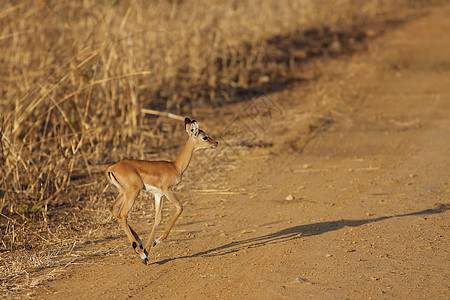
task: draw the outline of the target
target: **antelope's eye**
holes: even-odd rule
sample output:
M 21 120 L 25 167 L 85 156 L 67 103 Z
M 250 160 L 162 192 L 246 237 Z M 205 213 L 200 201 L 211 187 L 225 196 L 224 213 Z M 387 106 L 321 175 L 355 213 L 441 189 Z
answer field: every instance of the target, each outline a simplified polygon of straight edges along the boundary
M 203 140 L 207 140 L 209 138 L 206 134 L 203 138 Z

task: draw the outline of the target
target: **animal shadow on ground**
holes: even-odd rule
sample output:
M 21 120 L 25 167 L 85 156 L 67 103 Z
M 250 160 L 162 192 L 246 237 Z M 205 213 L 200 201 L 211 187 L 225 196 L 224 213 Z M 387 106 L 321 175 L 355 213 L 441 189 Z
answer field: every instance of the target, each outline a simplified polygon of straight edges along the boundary
M 152 263 L 153 264 L 164 264 L 173 260 L 200 257 L 208 257 L 221 256 L 240 251 L 241 250 L 249 248 L 255 248 L 271 244 L 275 244 L 290 240 L 312 236 L 314 236 L 348 227 L 357 227 L 366 224 L 394 218 L 398 218 L 411 216 L 430 215 L 445 212 L 449 206 L 448 204 L 438 204 L 434 209 L 426 209 L 421 211 L 403 214 L 388 216 L 384 216 L 376 218 L 360 220 L 342 220 L 321 222 L 291 227 L 269 234 L 261 236 L 233 242 L 211 249 L 190 255 L 171 258 Z

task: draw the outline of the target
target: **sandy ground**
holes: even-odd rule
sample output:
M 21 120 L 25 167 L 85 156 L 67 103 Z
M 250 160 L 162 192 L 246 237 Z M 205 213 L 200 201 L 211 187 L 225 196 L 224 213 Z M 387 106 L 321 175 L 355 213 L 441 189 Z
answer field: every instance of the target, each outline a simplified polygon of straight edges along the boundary
M 219 136 L 220 148 L 215 152 L 197 152 L 184 183 L 178 194 L 185 204 L 185 210 L 168 239 L 151 250 L 149 265 L 142 265 L 116 221 L 111 221 L 113 230 L 103 239 L 96 240 L 84 247 L 112 249 L 109 255 L 100 255 L 90 261 L 68 266 L 58 279 L 47 283 L 36 291 L 37 298 L 60 299 L 186 298 L 191 299 L 231 298 L 260 299 L 369 299 L 449 299 L 449 259 L 448 220 L 450 154 L 450 6 L 432 9 L 393 28 L 369 43 L 367 51 L 348 56 L 314 62 L 319 79 L 294 85 L 286 90 L 258 97 L 248 106 L 234 110 L 234 115 L 206 122 L 211 135 Z M 129 223 L 146 238 L 150 234 L 152 211 L 143 212 L 134 210 Z M 163 228 L 174 208 L 167 203 Z M 236 147 L 236 138 L 244 146 Z

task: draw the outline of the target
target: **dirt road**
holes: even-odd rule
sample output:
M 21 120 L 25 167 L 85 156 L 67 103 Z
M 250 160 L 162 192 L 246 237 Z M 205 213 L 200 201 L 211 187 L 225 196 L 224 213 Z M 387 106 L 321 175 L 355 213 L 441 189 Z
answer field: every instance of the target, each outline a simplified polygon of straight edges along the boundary
M 223 298 L 277 299 L 281 298 L 350 299 L 441 299 L 450 297 L 448 252 L 450 145 L 450 6 L 433 9 L 398 26 L 369 43 L 369 51 L 314 63 L 321 74 L 319 80 L 300 84 L 287 90 L 260 97 L 253 104 L 272 113 L 247 119 L 245 111 L 236 119 L 224 117 L 230 127 L 236 129 L 241 139 L 254 142 L 254 147 L 233 147 L 233 140 L 223 140 L 218 154 L 197 153 L 187 175 L 185 185 L 178 193 L 185 204 L 185 211 L 166 242 L 153 248 L 149 265 L 143 265 L 130 248 L 124 234 L 113 220 L 108 235 L 83 246 L 92 249 L 110 249 L 109 255 L 97 255 L 90 261 L 68 266 L 58 280 L 47 283 L 36 292 L 39 298 L 71 299 L 176 298 L 198 299 Z M 129 221 L 141 235 L 148 236 L 152 219 L 136 208 Z M 205 122 L 212 136 L 226 130 L 223 122 Z M 174 209 L 168 204 L 165 213 L 165 222 Z

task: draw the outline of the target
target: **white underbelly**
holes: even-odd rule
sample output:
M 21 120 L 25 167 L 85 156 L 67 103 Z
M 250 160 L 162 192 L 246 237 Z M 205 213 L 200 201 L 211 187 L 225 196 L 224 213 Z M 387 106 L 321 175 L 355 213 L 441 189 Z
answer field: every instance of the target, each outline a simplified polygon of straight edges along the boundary
M 145 188 L 145 190 L 151 193 L 156 196 L 162 196 L 163 194 L 163 192 L 159 189 L 153 186 L 146 184 L 144 184 Z

